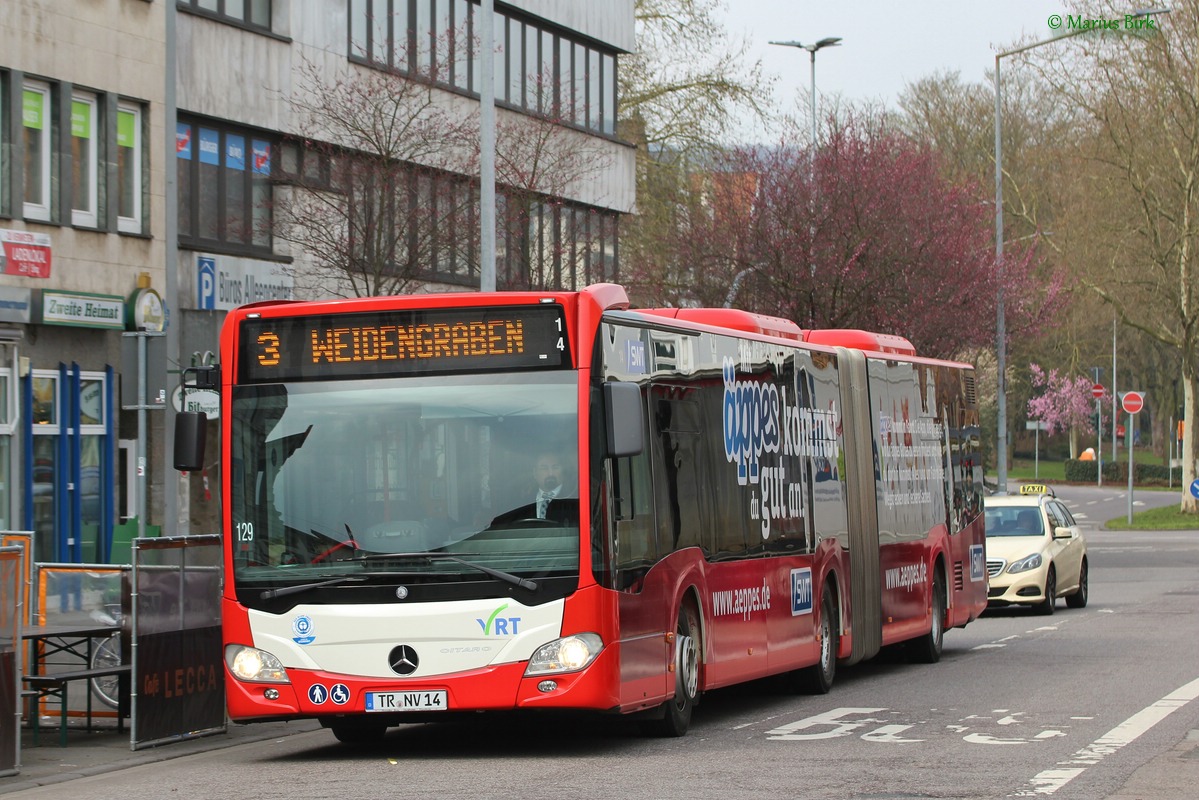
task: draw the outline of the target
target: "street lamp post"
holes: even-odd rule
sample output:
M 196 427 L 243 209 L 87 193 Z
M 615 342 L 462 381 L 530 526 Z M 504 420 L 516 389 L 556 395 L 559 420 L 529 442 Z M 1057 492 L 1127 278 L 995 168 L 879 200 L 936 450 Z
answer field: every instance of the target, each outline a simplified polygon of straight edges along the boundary
M 770 41 L 772 45 L 795 47 L 808 51 L 810 55 L 810 110 L 811 132 L 811 145 L 809 170 L 811 184 L 815 185 L 815 151 L 817 140 L 817 116 L 815 78 L 815 60 L 817 51 L 825 47 L 838 46 L 843 39 L 840 37 L 826 37 L 814 43 L 805 45 L 798 41 Z M 814 276 L 815 272 L 814 260 L 810 262 L 810 274 Z M 814 229 L 814 219 L 812 224 Z
M 995 57 L 994 84 L 995 108 L 994 129 L 995 151 L 995 186 L 996 266 L 998 278 L 996 322 L 997 374 L 997 491 L 1002 493 L 1007 491 L 1007 436 L 1005 371 L 1006 367 L 1006 341 L 1004 293 L 1003 224 L 1002 163 L 1000 64 L 1002 58 L 1023 53 L 1040 46 L 1057 42 L 1093 30 L 1089 28 L 1076 28 L 1050 38 L 1033 42 L 1026 45 L 997 53 Z M 1152 8 L 1133 12 L 1129 17 L 1138 18 L 1171 12 L 1169 8 Z

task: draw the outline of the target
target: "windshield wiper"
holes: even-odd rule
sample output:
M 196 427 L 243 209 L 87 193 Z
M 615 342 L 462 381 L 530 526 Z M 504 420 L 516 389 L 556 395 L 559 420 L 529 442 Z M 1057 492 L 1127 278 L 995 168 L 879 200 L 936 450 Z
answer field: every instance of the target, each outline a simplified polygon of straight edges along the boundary
M 266 600 L 302 592 L 312 589 L 364 581 L 366 576 L 359 575 L 346 575 L 322 581 L 288 586 L 265 590 L 260 593 L 260 599 Z
M 476 570 L 491 577 L 499 579 L 530 591 L 535 591 L 539 588 L 537 583 L 510 573 L 465 560 L 451 554 L 434 552 L 417 552 L 415 553 L 393 553 L 377 554 L 365 556 L 363 560 L 412 559 L 444 560 L 454 562 Z

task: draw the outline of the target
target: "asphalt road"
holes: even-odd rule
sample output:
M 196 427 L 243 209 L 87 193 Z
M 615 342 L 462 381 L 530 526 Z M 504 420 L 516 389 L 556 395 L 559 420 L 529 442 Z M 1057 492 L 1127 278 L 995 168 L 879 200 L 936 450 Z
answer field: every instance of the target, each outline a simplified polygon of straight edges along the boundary
M 1091 527 L 1120 514 L 1118 492 L 1068 486 L 1058 492 L 1086 527 L 1091 563 L 1091 599 L 1087 609 L 1071 610 L 1060 600 L 1053 616 L 1036 616 L 1023 609 L 1002 609 L 947 635 L 942 663 L 916 666 L 890 654 L 839 672 L 836 687 L 826 696 L 788 696 L 768 681 L 706 695 L 687 737 L 676 740 L 645 738 L 623 720 L 582 716 L 560 718 L 480 717 L 477 721 L 404 727 L 373 748 L 340 746 L 325 730 L 282 737 L 21 792 L 15 796 L 132 800 L 178 796 L 193 798 L 263 797 L 330 798 L 424 797 L 453 798 L 773 798 L 999 798 L 1049 795 L 1060 799 L 1192 797 L 1189 789 L 1168 788 L 1173 777 L 1156 766 L 1180 743 L 1199 734 L 1199 532 L 1121 532 Z M 1125 793 L 1135 775 L 1161 790 Z M 1177 495 L 1160 495 L 1154 502 L 1176 502 Z

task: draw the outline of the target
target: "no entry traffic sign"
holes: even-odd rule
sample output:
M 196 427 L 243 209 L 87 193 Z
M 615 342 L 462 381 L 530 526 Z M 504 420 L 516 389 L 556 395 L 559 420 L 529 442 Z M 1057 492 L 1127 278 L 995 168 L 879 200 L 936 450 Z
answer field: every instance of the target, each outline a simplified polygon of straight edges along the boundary
M 1098 399 L 1103 397 L 1105 393 L 1105 387 L 1101 384 L 1097 383 L 1093 385 L 1091 392 L 1094 398 Z
M 1122 407 L 1125 412 L 1131 414 L 1135 414 L 1141 411 L 1144 405 L 1144 395 L 1140 392 L 1131 391 L 1125 393 L 1122 397 Z

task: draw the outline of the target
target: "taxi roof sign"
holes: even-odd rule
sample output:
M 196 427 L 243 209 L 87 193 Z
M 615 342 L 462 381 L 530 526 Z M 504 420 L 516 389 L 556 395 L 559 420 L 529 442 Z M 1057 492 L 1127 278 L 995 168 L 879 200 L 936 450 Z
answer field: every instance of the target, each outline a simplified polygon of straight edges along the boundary
M 1054 492 L 1045 484 L 1023 484 L 1020 489 L 1020 495 L 1046 495 L 1055 496 Z

